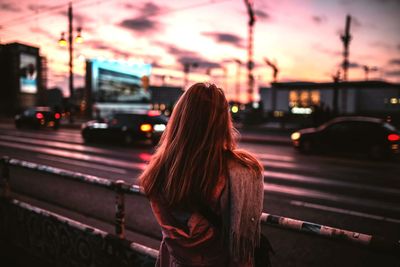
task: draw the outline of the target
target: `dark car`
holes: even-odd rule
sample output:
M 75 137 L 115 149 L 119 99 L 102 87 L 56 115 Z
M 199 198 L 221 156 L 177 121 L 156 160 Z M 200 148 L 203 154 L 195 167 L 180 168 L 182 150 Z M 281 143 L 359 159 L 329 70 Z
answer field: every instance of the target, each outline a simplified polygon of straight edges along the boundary
M 33 107 L 25 110 L 21 113 L 15 116 L 15 125 L 17 128 L 26 127 L 35 128 L 37 129 L 43 127 L 50 127 L 54 129 L 59 129 L 61 114 L 57 112 L 54 112 L 51 108 L 47 107 Z
M 158 143 L 161 136 L 166 127 L 168 119 L 158 111 L 142 111 L 144 112 L 126 113 L 116 113 L 103 120 L 95 120 L 83 123 L 81 132 L 82 136 L 86 142 L 98 141 L 121 142 L 121 141 L 126 144 L 132 144 L 134 141 L 149 140 L 154 144 Z
M 291 137 L 294 147 L 303 153 L 320 152 L 330 152 L 361 153 L 366 154 L 373 158 L 382 158 L 399 153 L 400 139 L 400 131 L 390 124 L 381 119 L 368 117 L 339 117 L 327 122 L 316 128 L 311 128 L 303 129 L 293 133 Z

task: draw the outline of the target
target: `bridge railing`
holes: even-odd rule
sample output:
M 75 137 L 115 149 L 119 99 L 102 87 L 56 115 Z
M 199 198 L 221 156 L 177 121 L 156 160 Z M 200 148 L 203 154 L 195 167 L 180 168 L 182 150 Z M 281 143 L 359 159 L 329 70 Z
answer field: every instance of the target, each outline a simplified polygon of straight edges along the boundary
M 3 157 L 1 161 L 2 165 L 2 198 L 9 198 L 14 189 L 19 192 L 30 194 L 45 201 L 53 201 L 59 205 L 66 205 L 70 208 L 78 209 L 85 214 L 90 214 L 114 223 L 114 235 L 120 239 L 125 239 L 127 223 L 129 221 L 128 226 L 134 230 L 158 238 L 162 238 L 159 234 L 159 228 L 154 218 L 143 220 L 143 214 L 151 212 L 148 203 L 147 207 L 143 203 L 147 203 L 147 199 L 142 197 L 133 199 L 128 198 L 132 196 L 144 196 L 139 186 L 128 184 L 122 180 L 113 181 L 98 177 L 69 171 L 49 166 L 34 163 L 13 158 Z M 350 231 L 285 217 L 264 213 L 261 217 L 262 226 L 273 226 L 283 229 L 305 233 L 344 242 L 357 244 L 369 248 L 392 253 L 400 252 L 400 241 L 392 241 L 379 236 Z M 65 195 L 65 188 L 59 190 L 63 185 L 54 180 L 54 176 L 64 178 L 63 180 L 71 182 L 69 192 Z M 102 191 L 101 199 L 97 199 L 99 194 L 93 192 L 93 186 Z M 83 207 L 82 203 L 91 201 L 99 205 L 88 204 L 89 208 Z M 45 183 L 47 188 L 42 188 Z M 12 174 L 9 173 L 12 167 Z M 135 227 L 131 225 L 140 225 Z

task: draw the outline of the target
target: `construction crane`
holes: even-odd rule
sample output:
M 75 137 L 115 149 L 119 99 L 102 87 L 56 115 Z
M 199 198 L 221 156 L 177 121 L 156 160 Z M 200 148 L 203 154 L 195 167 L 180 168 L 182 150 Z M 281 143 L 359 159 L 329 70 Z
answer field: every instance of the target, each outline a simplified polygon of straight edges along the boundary
M 365 73 L 365 80 L 368 81 L 369 79 L 369 72 L 371 72 L 378 71 L 378 67 L 374 66 L 363 65 L 362 67 Z
M 247 64 L 248 74 L 248 91 L 247 89 L 248 101 L 249 103 L 253 102 L 254 86 L 254 81 L 253 70 L 254 66 L 253 55 L 253 35 L 255 20 L 255 16 L 253 8 L 253 1 L 251 0 L 244 0 L 245 4 L 247 8 L 249 18 L 248 25 L 248 60 Z
M 264 58 L 265 63 L 273 70 L 273 82 L 275 83 L 277 82 L 277 78 L 279 71 L 279 69 L 276 62 L 274 63 L 269 60 L 270 59 Z
M 351 16 L 349 15 L 347 15 L 346 20 L 345 31 L 343 35 L 341 35 L 341 39 L 343 44 L 344 51 L 343 49 L 343 66 L 342 64 L 343 70 L 343 80 L 346 81 L 347 81 L 348 77 L 349 59 L 349 46 L 351 39 L 352 41 L 352 37 L 350 34 Z

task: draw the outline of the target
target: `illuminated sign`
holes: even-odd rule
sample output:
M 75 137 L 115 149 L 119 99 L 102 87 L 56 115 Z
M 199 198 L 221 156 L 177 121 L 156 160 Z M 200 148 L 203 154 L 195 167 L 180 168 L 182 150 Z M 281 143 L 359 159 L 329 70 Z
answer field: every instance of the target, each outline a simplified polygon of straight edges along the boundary
M 149 77 L 151 73 L 151 65 L 149 64 L 130 63 L 121 61 L 96 60 L 91 60 L 92 90 L 93 100 L 97 103 L 142 103 L 150 101 L 150 94 L 148 90 L 142 86 L 143 77 Z
M 293 107 L 291 110 L 292 113 L 295 114 L 311 114 L 312 112 L 312 108 L 297 107 Z
M 20 75 L 19 73 L 20 81 L 20 92 L 25 93 L 33 94 L 37 93 L 37 77 L 38 73 L 37 68 L 37 60 L 36 56 L 28 54 L 21 53 L 20 56 L 20 64 L 19 69 Z

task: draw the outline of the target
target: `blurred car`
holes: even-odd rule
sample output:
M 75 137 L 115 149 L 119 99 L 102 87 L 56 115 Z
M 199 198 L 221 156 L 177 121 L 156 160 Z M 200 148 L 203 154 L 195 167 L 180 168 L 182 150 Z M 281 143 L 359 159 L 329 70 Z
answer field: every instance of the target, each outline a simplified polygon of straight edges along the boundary
M 323 124 L 316 128 L 311 128 L 303 129 L 293 133 L 291 137 L 294 147 L 303 153 L 322 152 L 340 152 L 361 153 L 369 155 L 372 158 L 383 158 L 392 155 L 399 154 L 400 150 L 400 131 L 395 128 L 392 124 L 388 123 L 381 119 L 368 117 L 338 117 Z
M 21 113 L 15 116 L 15 124 L 16 128 L 28 127 L 33 128 L 50 127 L 54 129 L 59 129 L 61 114 L 57 112 L 54 112 L 51 108 L 47 107 L 33 107 L 25 110 Z
M 129 145 L 135 141 L 146 140 L 150 140 L 153 144 L 157 144 L 159 142 L 160 138 L 166 127 L 168 119 L 158 111 L 152 110 L 151 111 L 147 111 L 131 113 L 116 113 L 112 115 L 104 120 L 93 120 L 82 124 L 81 131 L 82 136 L 85 142 L 99 141 L 122 142 Z

